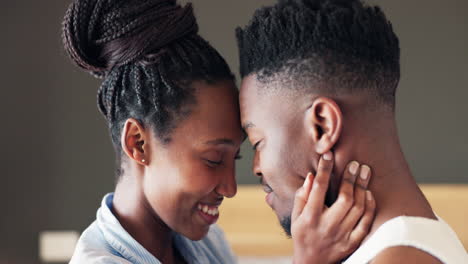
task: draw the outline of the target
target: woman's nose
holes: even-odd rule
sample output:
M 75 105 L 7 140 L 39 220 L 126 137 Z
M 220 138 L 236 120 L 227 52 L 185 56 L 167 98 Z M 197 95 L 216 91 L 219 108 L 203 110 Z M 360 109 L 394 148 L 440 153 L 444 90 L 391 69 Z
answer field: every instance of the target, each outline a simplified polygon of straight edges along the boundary
M 217 193 L 224 196 L 224 197 L 231 198 L 235 196 L 237 192 L 237 186 L 234 167 L 231 169 L 223 175 L 221 180 L 219 184 L 216 189 Z

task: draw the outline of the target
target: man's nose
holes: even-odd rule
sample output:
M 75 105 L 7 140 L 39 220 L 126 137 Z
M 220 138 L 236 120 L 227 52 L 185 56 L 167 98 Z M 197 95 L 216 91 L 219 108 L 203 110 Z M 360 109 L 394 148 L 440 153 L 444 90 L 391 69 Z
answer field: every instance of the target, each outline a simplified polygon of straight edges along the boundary
M 254 175 L 259 176 L 257 177 L 262 177 L 263 175 L 261 171 L 259 155 L 258 156 L 258 152 L 255 152 L 253 162 L 253 171 Z

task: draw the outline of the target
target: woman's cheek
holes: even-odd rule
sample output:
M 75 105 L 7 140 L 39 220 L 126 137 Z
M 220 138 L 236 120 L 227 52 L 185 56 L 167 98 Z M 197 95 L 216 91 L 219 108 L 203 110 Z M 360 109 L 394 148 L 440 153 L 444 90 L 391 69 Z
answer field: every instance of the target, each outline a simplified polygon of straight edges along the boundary
M 197 171 L 193 171 L 192 176 L 191 174 L 191 179 L 189 182 L 189 186 L 192 192 L 195 193 L 199 194 L 200 196 L 204 196 L 208 194 L 215 188 L 217 176 L 216 175 L 216 169 L 208 167 L 207 165 L 202 165 Z

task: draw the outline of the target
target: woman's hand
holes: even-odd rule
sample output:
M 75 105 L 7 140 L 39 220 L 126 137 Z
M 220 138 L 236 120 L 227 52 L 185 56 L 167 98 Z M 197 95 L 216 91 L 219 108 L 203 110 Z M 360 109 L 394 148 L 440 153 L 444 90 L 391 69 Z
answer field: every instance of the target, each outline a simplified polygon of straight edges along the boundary
M 291 229 L 294 246 L 294 263 L 322 263 L 336 263 L 347 257 L 356 249 L 367 235 L 374 218 L 376 205 L 371 192 L 367 188 L 371 174 L 370 166 L 362 165 L 355 161 L 349 163 L 345 169 L 338 197 L 335 203 L 330 207 L 325 206 L 324 201 L 333 167 L 333 156 L 330 152 L 323 155 L 319 162 L 316 176 L 308 174 L 303 186 L 296 193 L 292 217 L 292 225 Z

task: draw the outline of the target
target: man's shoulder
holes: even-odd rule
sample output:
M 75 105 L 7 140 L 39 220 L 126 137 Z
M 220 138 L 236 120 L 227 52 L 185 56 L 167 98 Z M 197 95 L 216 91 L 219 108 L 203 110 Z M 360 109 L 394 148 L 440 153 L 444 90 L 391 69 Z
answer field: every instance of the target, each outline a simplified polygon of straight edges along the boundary
M 428 218 L 408 216 L 400 216 L 391 219 L 381 225 L 369 239 L 355 252 L 348 258 L 347 263 L 377 263 L 381 264 L 390 263 L 468 263 L 468 256 L 465 249 L 456 235 L 450 227 L 441 219 L 436 220 Z
M 384 250 L 377 255 L 371 262 L 373 264 L 379 264 L 402 263 L 413 263 L 436 264 L 441 264 L 442 262 L 438 259 L 432 255 L 428 253 L 414 247 L 406 246 L 394 246 L 396 247 L 391 247 Z

